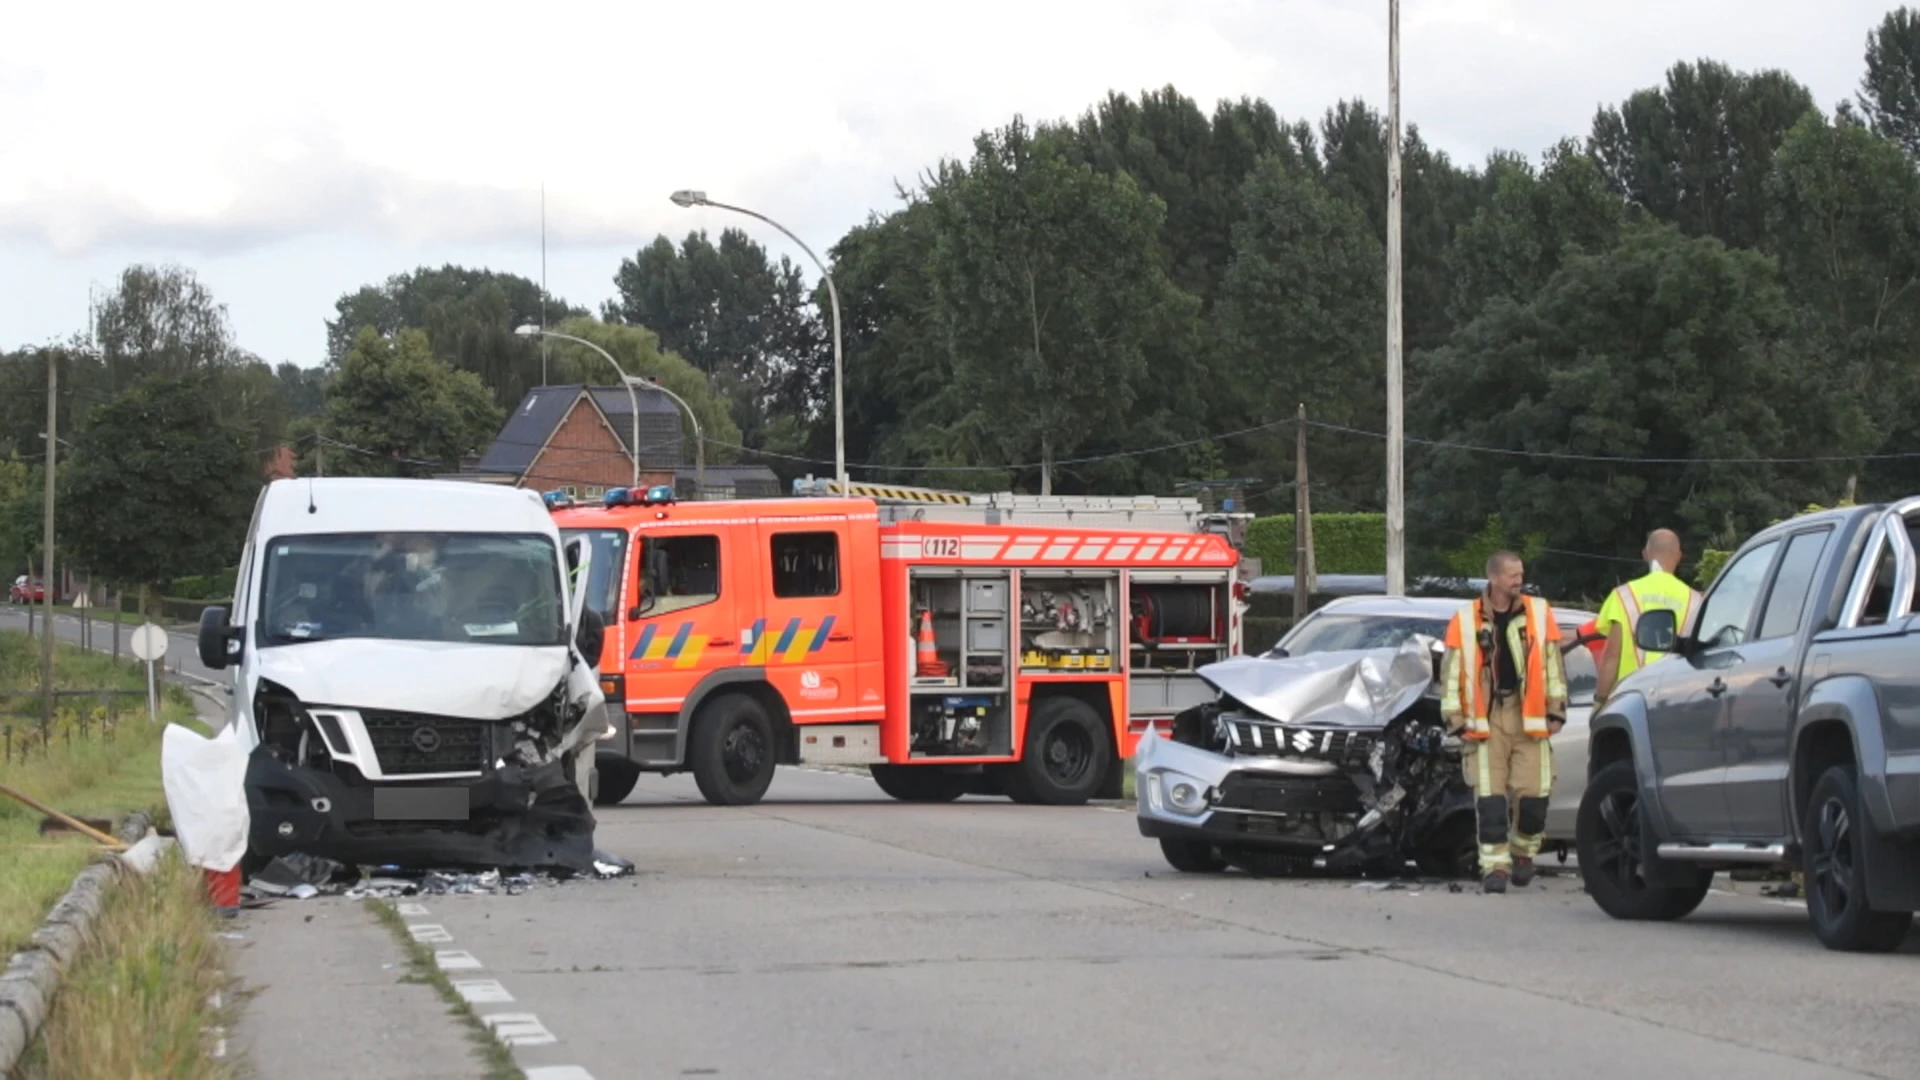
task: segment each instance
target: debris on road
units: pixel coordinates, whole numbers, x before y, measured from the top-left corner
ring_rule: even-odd
[[[243,890],[254,895],[307,899],[322,895],[342,895],[349,899],[384,898],[453,894],[518,896],[534,888],[557,886],[578,878],[606,880],[635,874],[635,864],[617,854],[596,850],[592,855],[593,874],[537,872],[468,871],[403,869],[395,866],[353,868],[325,858],[296,854],[277,857],[249,881]]]

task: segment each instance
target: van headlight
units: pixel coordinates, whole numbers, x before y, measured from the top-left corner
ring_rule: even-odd
[[[1149,805],[1154,811],[1168,811],[1185,816],[1196,816],[1208,810],[1207,793],[1208,785],[1197,779],[1172,770],[1164,770],[1148,774],[1146,787]]]

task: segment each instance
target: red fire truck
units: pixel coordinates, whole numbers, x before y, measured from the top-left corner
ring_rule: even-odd
[[[967,793],[1002,794],[1020,802],[1068,805],[1121,794],[1122,768],[1146,725],[1213,696],[1194,670],[1239,651],[1246,584],[1255,571],[1239,555],[1247,515],[1206,513],[1198,500],[986,495],[802,481],[800,498],[676,503],[669,488],[610,490],[600,506],[575,506],[550,495],[559,529],[593,542],[587,598],[607,622],[602,674],[614,722],[598,746],[598,803],[618,803],[643,774],[691,771],[703,796],[713,804],[750,804],[762,798],[778,764],[865,765],[884,792],[908,801],[948,801]]]

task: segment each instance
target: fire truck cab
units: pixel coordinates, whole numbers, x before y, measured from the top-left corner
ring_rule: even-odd
[[[1248,570],[1238,552],[1246,515],[1206,514],[1196,500],[982,495],[802,482],[801,498],[676,502],[670,489],[614,489],[595,507],[548,496],[561,532],[593,543],[586,603],[601,610],[607,628],[601,673],[613,724],[598,744],[598,803],[620,803],[643,774],[691,771],[703,796],[713,804],[751,804],[763,797],[779,763],[865,766],[888,795],[907,801],[948,801],[966,794],[997,794],[1028,803],[1073,804],[1121,794],[1123,767],[1147,723],[1211,698],[1195,669],[1238,652]]]

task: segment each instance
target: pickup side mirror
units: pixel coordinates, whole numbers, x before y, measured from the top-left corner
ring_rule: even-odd
[[[1668,653],[1676,651],[1678,643],[1678,622],[1674,612],[1663,609],[1655,609],[1643,613],[1634,626],[1634,641],[1639,648],[1648,652]]]
[[[200,662],[211,670],[224,670],[239,655],[240,635],[235,629],[228,626],[229,611],[226,607],[215,606],[204,608],[199,622],[197,648]]]

